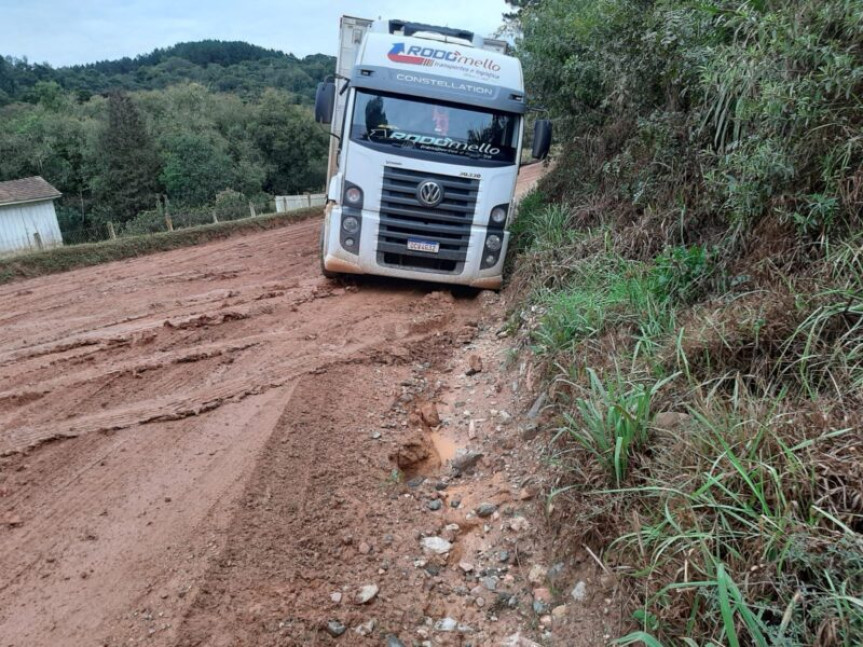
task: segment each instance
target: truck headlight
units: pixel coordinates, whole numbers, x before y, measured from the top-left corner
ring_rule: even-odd
[[[357,207],[361,206],[363,201],[363,195],[362,191],[359,187],[355,186],[349,186],[345,192],[345,200],[349,205]]]
[[[500,206],[498,206],[491,210],[491,221],[497,225],[501,225],[505,222],[507,215],[506,209]]]
[[[346,232],[350,234],[354,234],[360,230],[360,224],[357,218],[353,216],[347,216],[342,219],[342,227]]]
[[[493,252],[497,252],[501,249],[502,243],[500,236],[493,234],[487,237],[485,245],[487,249]]]

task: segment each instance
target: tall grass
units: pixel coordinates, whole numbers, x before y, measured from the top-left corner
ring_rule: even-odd
[[[860,597],[863,585],[863,537],[840,518],[839,510],[826,510],[815,469],[820,452],[853,436],[854,429],[837,429],[789,445],[787,422],[777,409],[765,412],[761,401],[739,400],[736,408],[723,409],[715,401],[692,413],[695,425],[688,434],[673,437],[665,457],[645,475],[641,487],[604,492],[605,496],[634,497],[641,525],[613,541],[609,553],[635,565],[631,577],[642,581],[647,592],[642,610],[643,630],[675,640],[698,635],[714,644],[797,645],[856,645],[863,634],[863,615]],[[679,471],[684,464],[691,464],[690,470]],[[736,583],[731,573],[740,574]]]
[[[591,454],[603,467],[619,488],[627,477],[631,457],[643,451],[648,443],[654,400],[658,391],[676,376],[670,376],[653,384],[633,383],[618,372],[610,383],[606,384],[593,369],[587,368],[589,386],[586,396],[576,398],[574,404],[575,412],[564,411],[562,415],[564,424],[557,434],[566,434]]]
[[[551,495],[570,518],[569,532],[581,532],[605,544],[603,558],[631,588],[637,603],[632,610],[633,631],[618,640],[618,644],[844,646],[863,644],[863,471],[858,452],[863,443],[863,427],[848,417],[857,396],[851,391],[859,362],[859,248],[839,245],[822,268],[831,287],[808,294],[792,312],[735,307],[739,295],[701,248],[668,247],[651,262],[628,260],[615,251],[614,233],[609,230],[570,232],[536,229],[520,250],[518,273],[531,278],[520,315],[526,344],[538,362],[554,367],[550,374],[556,407],[554,457],[561,470],[561,486]],[[721,330],[750,330],[764,358],[737,370],[722,354],[736,355],[740,338]],[[546,285],[545,269],[549,254],[568,259],[553,288]],[[656,414],[675,410],[678,425],[655,427]],[[726,371],[720,374],[692,369],[699,361]],[[797,322],[779,325],[767,320],[778,313]],[[571,210],[569,218],[557,217],[555,227],[572,227]],[[725,337],[715,347],[707,330]],[[731,293],[710,292],[730,284]]]

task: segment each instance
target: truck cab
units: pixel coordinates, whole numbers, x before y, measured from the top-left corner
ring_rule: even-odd
[[[526,105],[520,61],[505,54],[505,43],[477,38],[470,32],[392,20],[383,28],[363,19],[343,17],[336,82],[319,86],[315,117],[332,124],[326,217],[322,237],[322,263],[325,274],[346,273],[373,274],[497,289],[501,286],[504,260],[509,241],[508,227],[520,161]]]

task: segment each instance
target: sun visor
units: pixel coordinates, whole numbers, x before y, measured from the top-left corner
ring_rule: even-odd
[[[521,65],[518,59],[501,53],[455,43],[443,42],[411,37],[369,33],[353,70],[352,83],[355,87],[449,101],[522,114],[526,112]]]
[[[524,114],[526,110],[523,91],[472,81],[462,80],[420,72],[396,70],[388,68],[357,66],[354,70],[351,82],[352,86],[357,88],[425,98],[470,105],[511,113]]]

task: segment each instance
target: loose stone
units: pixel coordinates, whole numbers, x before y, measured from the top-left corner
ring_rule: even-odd
[[[377,596],[379,590],[378,586],[374,584],[370,584],[362,587],[356,594],[354,600],[356,604],[361,605],[369,602]]]
[[[452,548],[452,544],[448,541],[440,537],[426,537],[422,539],[421,543],[424,549],[437,554],[447,554]]]
[[[474,570],[474,568],[473,564],[464,561],[459,563],[459,567],[464,573],[468,573]]]
[[[453,470],[457,472],[467,472],[474,468],[483,455],[482,453],[473,451],[464,451],[462,450],[457,453],[450,463]]]
[[[485,518],[489,517],[496,512],[497,506],[493,504],[489,503],[482,503],[477,507],[475,511],[477,515],[481,518]]]
[[[362,624],[355,628],[356,633],[362,636],[368,636],[372,634],[376,626],[376,621],[373,619]]]
[[[528,576],[528,581],[533,584],[540,584],[545,581],[547,576],[548,570],[544,565],[539,564],[535,564],[530,570]]]
[[[571,592],[571,596],[575,601],[579,602],[584,600],[587,596],[587,592],[586,583],[583,581],[579,581],[575,586]]]
[[[530,525],[528,521],[523,517],[519,516],[513,518],[509,523],[511,529],[516,532],[520,532],[524,531],[528,529]]]
[[[435,631],[442,632],[451,632],[456,630],[458,626],[458,621],[452,618],[446,617],[436,622],[434,626]]]

